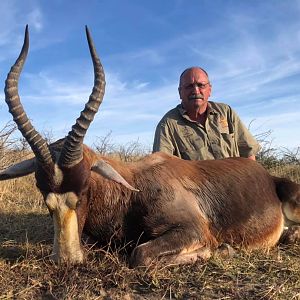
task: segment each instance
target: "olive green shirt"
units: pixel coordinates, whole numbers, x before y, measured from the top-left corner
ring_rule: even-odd
[[[238,116],[230,106],[226,104],[213,102],[209,101],[207,109],[207,118],[204,126],[197,122],[190,119],[181,104],[168,112],[162,119],[157,126],[154,139],[153,152],[162,151],[179,157],[188,160],[196,160],[219,159],[229,157],[248,157],[252,155],[256,155],[260,148],[258,143],[241,121]]]

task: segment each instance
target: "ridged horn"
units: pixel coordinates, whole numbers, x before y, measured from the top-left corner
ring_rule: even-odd
[[[105,90],[105,76],[103,68],[95,49],[94,44],[87,26],[86,27],[86,34],[88,42],[90,52],[94,68],[94,86],[91,94],[88,101],[85,106],[84,110],[81,112],[80,116],[76,121],[68,135],[65,140],[65,142],[58,161],[59,166],[70,167],[74,165],[79,162],[82,158],[82,145],[84,137],[89,126],[93,120],[95,115],[96,114],[103,99],[104,94]]]
[[[24,41],[22,49],[19,56],[7,76],[5,83],[5,100],[9,108],[9,112],[12,114],[14,120],[23,136],[29,144],[37,159],[42,165],[47,164],[52,164],[53,160],[48,145],[46,141],[35,129],[32,125],[28,118],[20,101],[20,98],[18,92],[18,81],[28,53],[29,45],[29,38],[28,25],[26,25]]]

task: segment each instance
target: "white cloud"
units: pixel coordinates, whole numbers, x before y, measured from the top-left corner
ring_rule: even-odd
[[[28,23],[38,31],[41,31],[43,28],[43,16],[41,10],[39,8],[35,7],[32,11],[30,11],[27,17],[28,21]]]

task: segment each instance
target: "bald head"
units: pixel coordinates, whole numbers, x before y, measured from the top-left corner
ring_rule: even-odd
[[[206,75],[207,79],[208,83],[209,82],[209,78],[208,74],[203,68],[195,66],[191,67],[190,67],[186,69],[181,73],[179,81],[179,88],[180,88],[182,84],[182,80],[185,74],[191,71],[197,70],[202,72]]]

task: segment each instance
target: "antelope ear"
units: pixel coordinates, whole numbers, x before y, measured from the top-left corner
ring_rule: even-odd
[[[0,173],[0,180],[14,179],[15,178],[22,177],[34,172],[36,169],[36,159],[34,158],[32,158],[21,162],[14,165],[13,165]]]
[[[91,170],[101,175],[106,178],[114,181],[121,184],[131,190],[136,191],[138,192],[139,190],[134,188],[109,164],[103,160],[99,160],[92,166]]]

